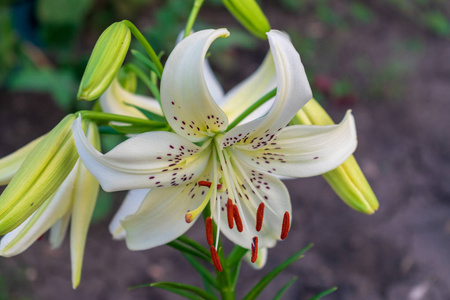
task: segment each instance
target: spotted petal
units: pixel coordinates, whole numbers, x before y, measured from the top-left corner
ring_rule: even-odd
[[[266,116],[248,123],[235,127],[223,136],[223,141],[222,146],[226,147],[239,142],[245,144],[250,144],[255,148],[262,147],[276,136],[282,128],[286,126],[299,109],[311,99],[312,93],[299,55],[293,46],[286,34],[272,29],[268,34],[269,43],[277,75],[277,92],[274,103]]]
[[[236,187],[238,202],[238,206],[244,226],[243,232],[239,232],[235,225],[232,230],[226,225],[221,227],[221,231],[233,242],[245,248],[250,248],[252,239],[255,235],[259,237],[259,247],[264,248],[268,248],[273,247],[280,238],[284,215],[287,211],[291,216],[291,204],[289,194],[285,186],[280,180],[273,176],[252,169],[244,163],[233,160],[233,167],[235,171],[233,175],[237,182]],[[256,232],[256,216],[258,207],[261,202],[265,203],[262,231]],[[227,224],[226,204],[228,196],[222,194],[221,205],[225,212],[219,212],[222,224]],[[215,211],[213,213],[216,221],[219,213]]]
[[[224,102],[221,106],[222,110],[226,113],[230,121],[234,120],[256,101],[277,86],[277,78],[274,61],[271,52],[269,52],[261,65],[253,74],[231,90],[225,95]],[[256,113],[250,116],[249,120],[253,120],[264,115],[270,108],[271,105],[267,107],[264,107]]]
[[[131,138],[120,144],[106,154],[97,151],[88,141],[81,127],[81,117],[74,121],[72,128],[76,146],[82,162],[97,179],[105,191],[112,191],[172,186],[182,183],[186,183],[194,180],[202,173],[206,166],[211,153],[208,141],[204,146],[200,147],[173,133],[165,132],[147,132]]]
[[[151,189],[137,189],[135,190],[130,190],[127,194],[123,202],[118,210],[114,216],[109,226],[109,230],[113,237],[113,239],[118,240],[126,238],[126,233],[121,223],[127,216],[136,213],[146,196]]]
[[[340,165],[353,153],[357,146],[356,131],[354,119],[350,111],[348,111],[343,121],[339,125],[322,126],[306,125],[290,126],[282,130],[278,137],[263,148],[255,150],[249,145],[236,145],[231,148],[231,152],[241,160],[245,161],[255,169],[278,175],[297,177],[308,177],[318,175],[334,169]]]
[[[185,215],[188,210],[192,210],[196,208],[203,202],[205,195],[201,195],[195,187],[198,183],[190,183],[190,184],[169,188],[153,189],[148,193],[138,211],[134,214],[126,217],[122,224],[126,231],[126,240],[128,248],[132,250],[142,250],[151,248],[168,243],[181,235],[189,229],[195,222],[186,223],[185,219]]]
[[[100,97],[100,104],[104,112],[140,118],[145,118],[145,116],[137,109],[127,104],[138,106],[145,110],[151,111],[151,112],[162,115],[162,112],[159,103],[153,98],[131,93],[122,88],[120,84],[117,79],[114,79],[107,91]]]
[[[228,125],[228,121],[227,117],[215,102],[207,85],[204,73],[205,56],[211,43],[216,39],[220,37],[226,37],[230,33],[225,29],[217,30],[205,30],[197,32],[183,39],[175,48],[168,58],[161,81],[161,104],[166,117],[173,130],[181,136],[193,142],[203,141],[216,132],[222,131],[226,129]]]

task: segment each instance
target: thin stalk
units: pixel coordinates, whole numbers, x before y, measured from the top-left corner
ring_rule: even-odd
[[[163,67],[158,56],[155,52],[151,46],[142,34],[137,28],[134,24],[127,20],[123,20],[125,21],[122,21],[130,30],[133,35],[139,42],[144,48],[147,53],[155,64],[158,70],[162,75],[163,72]]]
[[[108,122],[113,121],[124,123],[127,123],[135,125],[142,125],[158,127],[166,126],[166,123],[164,122],[155,121],[127,116],[108,113],[92,111],[85,110],[83,111],[77,111],[84,119],[88,119],[94,121],[104,121]]]
[[[149,88],[153,95],[158,101],[160,104],[160,94],[157,87],[147,75],[140,69],[136,66],[132,64],[128,64],[124,66],[125,70],[133,72],[143,81],[145,85]]]
[[[233,128],[237,125],[250,114],[263,104],[272,98],[276,95],[277,89],[275,88],[263,96],[255,102],[249,107],[240,115],[228,126],[227,131],[231,130]]]
[[[192,29],[199,11],[204,1],[205,0],[195,0],[194,3],[193,7],[191,11],[187,22],[186,25],[184,33],[184,38],[190,35]]]

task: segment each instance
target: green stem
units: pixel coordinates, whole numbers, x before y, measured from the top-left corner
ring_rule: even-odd
[[[166,123],[164,122],[155,121],[138,118],[121,115],[119,115],[108,113],[92,111],[85,110],[76,112],[81,115],[83,119],[88,119],[94,121],[104,121],[108,122],[113,121],[132,124],[135,125],[142,125],[158,127],[166,126]]]
[[[160,104],[160,94],[157,87],[147,75],[140,69],[136,66],[132,64],[128,64],[124,66],[124,70],[130,71],[134,73],[143,81],[145,85],[149,88],[153,95],[158,101]]]
[[[184,33],[184,38],[190,35],[191,31],[197,16],[200,9],[204,1],[205,0],[195,0],[194,3],[193,7],[191,11],[187,22],[186,25]]]
[[[123,20],[122,22],[129,28],[131,32],[134,36],[144,48],[147,53],[155,64],[158,70],[162,75],[163,72],[163,67],[157,55],[151,46],[142,34],[137,28],[134,24],[127,20]]]
[[[250,114],[263,104],[272,98],[276,95],[277,89],[275,88],[263,96],[255,102],[249,107],[240,115],[228,126],[227,131],[231,130],[233,128],[237,125]]]

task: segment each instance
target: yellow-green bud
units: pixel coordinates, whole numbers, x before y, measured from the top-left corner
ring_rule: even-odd
[[[10,154],[0,159],[0,185],[4,185],[8,184],[15,174],[20,167],[27,156],[36,145],[41,141],[44,136],[41,136],[21,148]]]
[[[17,227],[27,218],[47,199],[54,194],[57,189],[71,171],[75,164],[78,157],[71,130],[71,124],[75,120],[76,116],[72,114],[67,116],[49,133],[38,143],[28,155],[15,175],[0,197],[0,235],[6,234]]]
[[[379,205],[377,199],[353,155],[351,155],[346,161],[337,168],[322,175],[341,199],[352,208],[363,213],[372,214],[378,209]],[[312,99],[297,113],[291,124],[316,125],[330,125],[334,124],[333,120],[316,100]]]
[[[266,33],[272,29],[266,17],[259,6],[255,0],[222,0],[222,1],[231,14],[248,30],[254,35],[259,38],[263,39],[267,39]]]
[[[96,99],[104,93],[116,75],[124,60],[130,44],[131,38],[131,33],[128,27],[122,22],[116,22],[108,27],[101,35],[96,44],[92,53],[81,81],[77,96],[79,100],[88,100],[88,101]]]

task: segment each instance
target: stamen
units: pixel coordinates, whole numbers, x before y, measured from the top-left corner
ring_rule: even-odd
[[[37,240],[37,241],[41,241],[44,237],[45,233],[41,235]]]
[[[287,236],[289,232],[290,226],[290,216],[288,212],[285,212],[282,225],[282,229],[280,237],[281,240],[284,240]]]
[[[199,180],[198,185],[201,186],[211,187],[211,182],[207,181],[200,181]]]
[[[198,216],[204,209],[208,203],[211,197],[214,190],[213,188],[209,188],[209,190],[205,198],[201,204],[194,210],[192,211],[188,211],[185,216],[185,219],[186,223],[191,223],[194,219],[198,217]],[[213,186],[215,186],[214,181],[212,185]]]
[[[264,211],[265,205],[264,203],[260,203],[258,207],[257,213],[256,216],[256,231],[260,232],[259,231],[261,230],[263,223]]]
[[[221,265],[220,260],[215,247],[211,245],[210,250],[210,252],[213,264],[214,264],[214,266],[218,272],[221,272],[223,269]]]
[[[228,225],[230,229],[233,229],[234,225],[234,218],[233,220],[234,215],[233,208],[233,204],[231,199],[228,199],[227,204],[227,213]]]
[[[207,216],[205,225],[206,233],[206,238],[209,246],[213,244],[213,227],[212,220],[209,216],[208,218]]]
[[[236,226],[238,231],[241,232],[243,231],[243,225],[239,212],[237,205],[233,205],[233,214],[235,222],[236,222]]]
[[[253,263],[255,263],[257,259],[258,249],[258,237],[255,236],[254,238],[253,236],[251,248],[252,252],[251,261]]]

